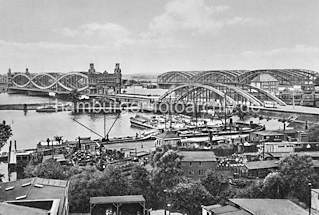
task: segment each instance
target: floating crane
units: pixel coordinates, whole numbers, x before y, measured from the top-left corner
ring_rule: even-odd
[[[100,137],[102,142],[108,142],[109,140],[109,134],[114,126],[120,115],[120,114],[117,115],[111,126],[107,132],[106,131],[106,118],[104,113],[104,135],[102,135],[95,131],[90,128],[82,123],[73,118],[73,122],[74,121],[86,129]]]

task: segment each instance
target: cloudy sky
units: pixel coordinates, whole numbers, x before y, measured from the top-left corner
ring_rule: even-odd
[[[319,71],[319,0],[313,0],[23,0],[0,0],[0,73],[5,73],[10,66],[13,71],[22,71],[26,67],[35,72],[87,70],[89,62],[94,62],[98,70],[112,70],[116,62],[121,62],[123,73],[145,73],[152,74],[165,72],[171,70],[239,69],[272,68],[301,68]]]

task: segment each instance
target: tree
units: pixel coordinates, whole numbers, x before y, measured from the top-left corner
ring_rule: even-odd
[[[81,172],[83,168],[78,168],[71,166],[64,166],[52,158],[47,160],[42,163],[35,165],[31,162],[28,164],[24,170],[24,173],[26,177],[37,177],[53,179],[58,179],[63,180],[68,179],[72,176]]]
[[[313,127],[309,129],[309,135],[308,133],[309,139],[309,141],[312,142],[319,142],[319,125],[315,126],[313,126]]]
[[[237,194],[236,193],[236,198],[264,198],[263,189],[263,182],[259,181],[255,181],[257,182],[254,182],[246,188],[243,190],[239,190]]]
[[[154,168],[151,175],[152,190],[154,195],[154,200],[152,206],[154,208],[164,207],[165,202],[165,194],[164,190],[170,189],[177,184],[187,180],[183,177],[183,172],[180,165],[180,157],[177,152],[173,150],[166,146],[163,146],[160,150],[153,154],[152,160],[152,164]]]
[[[216,203],[210,193],[206,190],[204,186],[199,183],[191,182],[187,183],[180,183],[178,184],[168,192],[167,204],[168,203],[170,204],[172,209],[175,210],[185,213],[194,215],[201,214],[201,205],[205,205],[212,204]]]
[[[12,135],[12,130],[10,125],[7,125],[5,121],[3,121],[0,125],[0,150],[3,147],[6,142]]]
[[[279,169],[282,175],[285,182],[288,186],[289,192],[290,190],[290,195],[297,197],[301,201],[306,202],[304,203],[309,204],[309,190],[308,183],[311,182],[313,186],[318,186],[318,177],[315,173],[313,165],[312,158],[308,156],[299,156],[295,154],[286,157],[280,162]]]
[[[266,198],[277,199],[285,198],[287,196],[288,192],[287,186],[285,182],[281,173],[277,172],[272,172],[274,173],[269,173],[264,180],[263,183],[262,191]]]
[[[89,201],[90,197],[103,196],[109,196],[128,195],[129,193],[127,178],[121,174],[121,170],[113,165],[108,165],[106,169],[102,172],[92,167],[84,169],[82,172],[71,177],[70,182],[69,192],[70,210],[73,212],[79,212],[84,213],[89,212]]]
[[[223,191],[225,191],[229,186],[229,184],[227,178],[219,172],[210,170],[206,172],[204,178],[201,179],[201,183],[212,196],[217,197],[221,195]]]
[[[176,151],[172,150],[169,150],[165,152],[160,154],[162,156],[158,156],[158,154],[154,154],[155,160],[155,167],[153,170],[153,177],[155,184],[161,185],[164,189],[172,187],[178,183],[179,183],[179,179],[183,174],[183,170],[181,169],[180,162],[180,158],[181,158]]]
[[[143,167],[139,165],[135,165],[137,166],[134,166],[131,172],[131,177],[129,181],[129,184],[132,194],[142,194],[142,195],[146,193],[150,187],[151,186],[150,181],[150,175],[148,171]]]
[[[130,177],[129,181],[130,193],[134,195],[142,195],[145,197],[147,205],[152,205],[154,198],[150,180],[150,174],[143,166],[137,165],[133,167]]]
[[[69,191],[69,203],[71,212],[89,212],[89,203],[90,197],[100,196],[104,196],[103,189],[107,184],[101,179],[103,173],[99,171],[95,168],[91,167],[87,168],[79,174],[72,176],[70,180]]]
[[[123,176],[120,168],[113,165],[108,165],[102,173],[101,178],[101,179],[106,185],[103,189],[105,190],[103,191],[105,195],[115,196],[120,195],[125,195],[129,194],[129,190],[128,181],[127,177]]]

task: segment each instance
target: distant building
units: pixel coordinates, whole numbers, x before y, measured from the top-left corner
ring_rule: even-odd
[[[282,132],[276,131],[271,131],[265,130],[263,131],[251,132],[249,137],[251,142],[257,142],[255,143],[266,142],[280,142],[284,141],[285,137],[285,136]]]
[[[88,77],[89,87],[90,94],[102,94],[117,93],[121,93],[122,81],[122,75],[119,63],[116,63],[114,71],[114,73],[109,73],[106,71],[102,72],[104,73],[96,72],[96,71],[93,63],[91,63],[87,73]]]
[[[157,146],[167,145],[176,146],[180,145],[181,141],[181,139],[176,132],[172,131],[163,131],[165,132],[161,133],[156,137],[155,144]]]
[[[266,142],[261,145],[260,144],[259,152],[262,153],[290,153],[296,151],[294,150],[295,146],[295,143],[291,142]]]
[[[38,178],[28,178],[10,182],[0,183],[0,214],[9,214],[8,212],[12,212],[11,214],[39,214],[62,215],[69,215],[68,196],[68,189],[69,185],[68,181],[63,180],[59,180]],[[20,213],[23,211],[24,213]]]
[[[251,81],[251,86],[253,86],[262,89],[271,93],[275,95],[277,95],[279,91],[278,92],[279,81],[275,78],[272,76],[268,74],[260,74],[252,80]]]
[[[0,75],[0,93],[6,91],[7,89],[8,84],[8,80],[7,75]]]
[[[7,76],[5,75],[0,75],[0,84],[7,84]]]
[[[213,151],[180,151],[178,154],[182,156],[181,161],[181,167],[184,171],[184,175],[195,180],[197,180],[205,176],[205,172],[208,170],[212,170],[216,169],[217,163],[217,159]]]
[[[267,176],[270,172],[273,172],[277,170],[279,165],[279,161],[277,160],[266,160],[262,161],[257,161],[247,162],[242,165],[244,166],[239,167],[240,171],[239,172],[241,176],[251,178],[263,178]]]

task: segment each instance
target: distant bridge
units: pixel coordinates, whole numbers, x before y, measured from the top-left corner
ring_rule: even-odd
[[[285,102],[274,96],[266,91],[260,89],[249,85],[243,84],[232,83],[226,84],[215,83],[209,84],[205,84],[194,83],[188,84],[181,85],[169,90],[158,99],[158,102],[183,103],[195,103],[200,105],[209,104],[218,104],[223,105],[225,101],[227,104],[241,104],[249,106],[257,106],[261,107],[265,106],[265,101],[269,101],[276,106],[286,106]]]
[[[163,86],[168,85],[175,85],[175,86],[183,84],[192,83],[208,84],[217,83],[235,83],[248,84],[256,77],[261,74],[268,74],[274,77],[278,80],[280,85],[294,85],[311,84],[315,79],[319,77],[319,73],[314,71],[301,69],[266,69],[262,70],[220,70],[198,71],[170,71],[159,75],[157,80],[158,84]]]
[[[83,72],[72,72],[70,73],[43,73],[39,74],[29,73],[15,73],[8,77],[8,89],[15,90],[28,91],[28,90],[37,92],[48,92],[67,93],[71,91],[77,89],[80,93],[88,89],[89,83],[88,79],[88,75]]]

